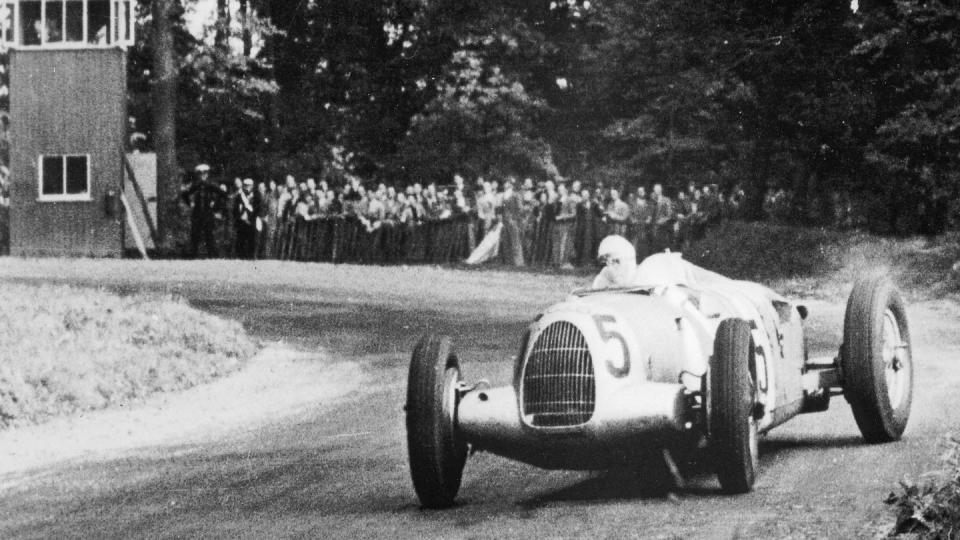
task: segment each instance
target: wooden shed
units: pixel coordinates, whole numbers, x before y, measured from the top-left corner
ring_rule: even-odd
[[[11,162],[10,249],[11,255],[38,256],[119,256],[123,254],[124,216],[120,198],[123,188],[127,124],[126,101],[126,46],[133,41],[130,3],[113,0],[21,0],[3,3],[4,36],[10,51]]]

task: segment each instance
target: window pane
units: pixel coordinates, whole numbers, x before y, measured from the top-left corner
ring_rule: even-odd
[[[104,45],[108,43],[108,30],[110,10],[108,0],[90,0],[88,3],[88,34],[87,41],[91,43]]]
[[[128,42],[131,38],[131,31],[130,27],[131,19],[131,15],[130,11],[131,7],[130,2],[122,2],[120,5],[122,9],[120,17],[121,39]]]
[[[0,6],[0,17],[2,17],[2,21],[0,21],[0,27],[2,27],[4,40],[9,43],[13,43],[16,37],[14,25],[16,4],[11,3]]]
[[[21,13],[21,34],[23,41],[23,45],[41,45],[40,37],[42,28],[41,15],[41,5],[39,1],[25,1],[20,3]]]
[[[68,156],[66,159],[67,168],[66,189],[66,194],[82,194],[88,192],[87,183],[87,156]]]
[[[42,195],[63,195],[63,160],[61,156],[44,156],[42,159]]]
[[[46,43],[55,43],[63,41],[63,1],[48,1],[46,4],[46,28],[47,32],[46,39]]]
[[[83,41],[83,3],[79,1],[68,1],[66,5],[67,10],[66,29],[66,40],[74,42]]]

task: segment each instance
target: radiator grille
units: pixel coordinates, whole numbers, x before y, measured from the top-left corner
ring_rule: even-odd
[[[542,427],[563,427],[579,425],[588,422],[593,415],[595,404],[595,382],[591,356],[584,336],[575,325],[565,321],[559,321],[551,324],[537,337],[527,361],[523,376],[522,387],[523,413],[531,425]]]

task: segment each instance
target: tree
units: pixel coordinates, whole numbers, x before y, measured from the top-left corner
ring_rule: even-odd
[[[176,125],[173,137],[179,164],[187,169],[201,161],[209,163],[219,172],[235,175],[258,173],[273,149],[272,132],[269,117],[272,96],[277,92],[271,65],[260,53],[260,49],[250,51],[249,55],[234,47],[248,33],[262,41],[276,32],[272,26],[254,13],[246,13],[247,23],[239,29],[233,28],[223,19],[218,20],[198,39],[186,29],[180,8],[176,7],[170,18],[168,47],[172,56],[174,106],[172,123]],[[156,96],[161,74],[157,69],[157,40],[138,42],[130,51],[128,65],[129,111],[134,118],[154,118],[160,109]],[[155,127],[146,131],[149,143],[160,153],[159,134]]]
[[[153,141],[157,156],[157,219],[160,251],[171,252],[176,243],[174,232],[179,219],[179,203],[180,187],[176,147],[177,81],[177,66],[175,57],[173,28],[182,13],[176,0],[153,0],[152,7],[153,92]]]
[[[853,52],[862,64],[866,90],[870,92],[877,104],[874,120],[876,131],[868,146],[868,159],[875,167],[881,180],[872,188],[888,202],[890,227],[894,230],[901,229],[904,218],[916,217],[921,232],[932,234],[942,232],[947,226],[949,204],[960,194],[960,33],[960,7],[937,1],[904,0],[880,5],[864,13],[862,21],[865,38]]]
[[[529,175],[552,178],[558,175],[547,143],[536,134],[534,127],[536,115],[544,110],[545,104],[527,93],[523,85],[507,77],[499,67],[487,65],[482,57],[471,51],[462,50],[455,53],[449,74],[438,84],[438,96],[426,106],[425,111],[413,117],[410,131],[399,147],[392,169],[409,181],[446,181],[459,172],[470,176],[491,175],[502,178],[512,174]]]

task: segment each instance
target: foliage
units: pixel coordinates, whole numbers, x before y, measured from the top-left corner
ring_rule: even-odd
[[[722,69],[715,61],[719,38],[711,34],[710,7],[656,0],[649,2],[599,2],[590,23],[599,37],[585,47],[594,62],[587,83],[595,90],[586,98],[595,103],[598,92],[608,98],[608,103],[593,104],[592,109],[601,115],[602,149],[596,157],[603,161],[623,161],[633,173],[626,179],[679,185],[690,180],[703,180],[720,159],[724,151],[725,128],[720,98],[727,82]]]
[[[837,252],[837,246],[843,243],[845,234],[827,229],[767,224],[760,224],[735,221],[726,221],[719,226],[710,229],[705,237],[693,243],[690,249],[684,251],[684,257],[697,264],[737,279],[767,282],[774,279],[784,279],[831,275],[841,269],[845,261]]]
[[[878,107],[878,126],[874,136],[868,140],[867,158],[889,180],[881,187],[891,199],[898,200],[891,207],[896,211],[919,214],[923,232],[940,233],[947,224],[948,202],[960,195],[960,35],[956,31],[960,23],[960,9],[953,4],[936,1],[903,0],[896,2],[888,9],[874,11],[864,17],[868,37],[854,49],[854,54],[863,64],[863,70]]]
[[[393,156],[413,117],[433,98],[436,89],[430,82],[440,75],[455,45],[446,32],[433,3],[419,0],[399,0],[384,2],[369,0],[350,2],[323,0],[308,3],[290,0],[265,1],[265,12],[272,14],[272,21],[282,32],[267,41],[265,53],[273,62],[279,91],[276,111],[277,147],[289,155],[308,153],[321,156],[321,164],[335,161],[334,155],[341,155],[349,169],[368,176],[375,175],[383,166],[383,162]]]
[[[854,282],[868,272],[882,273],[890,277],[912,302],[956,295],[960,288],[960,233],[953,233],[932,239],[922,237],[892,238],[855,230],[836,230],[831,228],[777,224],[762,222],[726,221],[716,227],[711,227],[703,238],[695,240],[682,256],[692,262],[731,277],[766,283],[786,295],[803,297],[810,296],[829,299],[846,298]]]
[[[236,175],[256,173],[263,161],[262,155],[272,150],[270,139],[272,133],[269,117],[272,98],[277,92],[270,64],[266,57],[256,54],[248,56],[212,38],[218,33],[237,34],[239,30],[226,28],[222,20],[205,28],[201,37],[195,37],[185,27],[182,10],[174,35],[178,69],[177,145],[181,163],[188,167],[200,161],[208,162],[218,170]],[[149,145],[151,133],[152,45],[149,40],[141,40],[130,52],[129,70],[130,111],[136,122],[136,128],[146,135]],[[251,15],[246,27],[264,40],[278,31],[267,21]],[[150,23],[141,7],[139,23],[142,27]],[[142,29],[140,35],[148,35]]]
[[[813,224],[829,222],[837,191],[872,203],[862,212],[875,231],[938,233],[951,222],[949,202],[960,194],[960,104],[960,8],[942,0],[864,0],[858,12],[835,0],[672,2],[665,0],[371,0],[252,0],[244,2],[244,28],[228,22],[229,10],[200,37],[192,36],[179,16],[175,33],[180,72],[178,141],[182,166],[206,160],[228,175],[335,175],[343,172],[404,182],[447,179],[456,171],[470,175],[564,177],[609,183],[682,185],[689,181],[744,187],[749,213],[760,218],[764,192],[782,189],[790,194],[790,220]],[[150,145],[151,44],[143,40],[130,52],[130,110]],[[244,40],[243,51],[230,45]]]
[[[886,502],[896,508],[897,516],[893,534],[913,534],[922,539],[956,538],[960,533],[960,438],[954,435],[946,438],[944,454],[941,458],[944,468],[927,475],[925,480],[920,483],[905,481],[901,482],[899,492],[889,494]]]
[[[485,175],[506,176],[510,174],[535,174],[552,178],[558,174],[550,154],[549,145],[537,136],[533,128],[534,116],[546,108],[544,102],[529,95],[523,85],[510,79],[499,67],[487,65],[482,57],[470,51],[461,50],[454,53],[450,73],[440,82],[437,97],[426,105],[424,112],[413,117],[411,129],[401,145],[395,167],[413,181],[427,180],[444,182],[459,171],[470,176]]]

